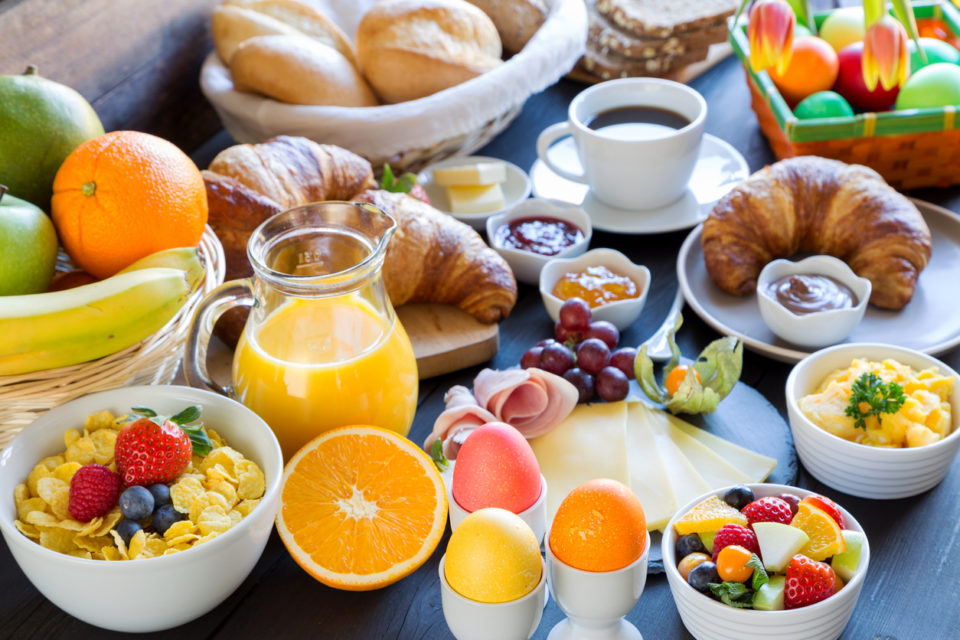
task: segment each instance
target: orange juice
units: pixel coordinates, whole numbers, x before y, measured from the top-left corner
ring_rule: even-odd
[[[375,425],[406,435],[413,420],[418,392],[418,377],[416,363],[409,340],[400,322],[394,318],[391,326],[366,300],[354,294],[337,298],[292,299],[279,307],[249,334],[246,329],[238,344],[233,363],[233,378],[238,399],[262,417],[274,431],[280,443],[285,459],[289,459],[301,446],[320,433],[334,427],[355,424]]]

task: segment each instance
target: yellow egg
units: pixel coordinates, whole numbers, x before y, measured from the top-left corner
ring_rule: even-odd
[[[538,541],[530,527],[516,515],[501,508],[483,508],[468,515],[452,533],[447,547],[444,572],[447,581],[455,591],[466,598],[485,603],[498,603],[512,601],[524,596],[535,588],[541,579],[542,565]]]

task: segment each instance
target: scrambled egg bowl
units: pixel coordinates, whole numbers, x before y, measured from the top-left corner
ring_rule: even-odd
[[[955,381],[953,376],[943,376],[934,367],[918,371],[893,359],[876,362],[856,358],[848,368],[835,371],[826,377],[815,392],[800,398],[799,408],[814,424],[834,435],[850,441],[872,446],[895,448],[922,446],[936,442],[947,436],[951,429],[951,408],[948,399],[952,392]],[[854,418],[844,414],[851,396],[853,383],[864,373],[874,373],[885,383],[895,382],[902,386],[906,400],[895,414],[882,414],[880,421],[874,416],[866,417],[866,429],[856,428]]]

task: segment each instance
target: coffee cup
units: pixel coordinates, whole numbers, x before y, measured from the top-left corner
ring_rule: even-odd
[[[599,83],[581,92],[570,103],[567,121],[554,124],[541,132],[537,142],[538,156],[552,171],[569,180],[589,185],[592,195],[610,206],[630,210],[657,209],[683,196],[697,162],[707,114],[707,103],[698,92],[683,84],[658,78],[625,78]],[[548,151],[554,140],[572,134],[583,171],[576,174],[551,162]]]

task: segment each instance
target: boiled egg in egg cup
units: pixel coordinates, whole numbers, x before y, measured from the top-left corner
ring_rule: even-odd
[[[868,279],[857,276],[844,261],[829,255],[815,255],[796,262],[780,259],[771,261],[761,270],[757,282],[757,296],[761,317],[772,332],[782,339],[802,347],[818,348],[839,343],[850,335],[864,316],[873,286]],[[853,293],[855,300],[852,306],[796,314],[779,301],[772,285],[783,278],[797,275],[826,276],[845,286]],[[815,303],[830,292],[815,285],[800,291],[794,296],[801,304]]]

